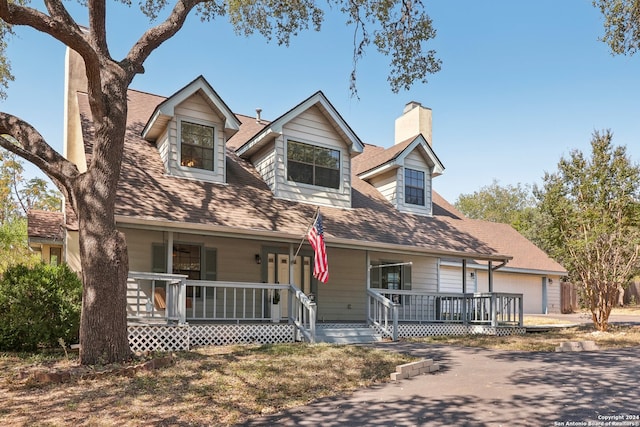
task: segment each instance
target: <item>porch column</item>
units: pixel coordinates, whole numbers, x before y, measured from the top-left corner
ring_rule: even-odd
[[[467,291],[467,285],[466,287],[467,281],[467,260],[463,258],[462,263],[462,292],[464,295]]]
[[[371,305],[369,299],[369,294],[368,292],[371,287],[370,258],[370,254],[368,250],[365,251],[365,272],[366,289],[365,293],[366,315],[366,321],[368,325],[371,318]]]
[[[167,264],[166,269],[167,267],[166,273],[172,274],[173,270],[173,243],[174,245],[173,232],[168,230],[167,235]]]
[[[493,270],[492,261],[489,261],[488,264],[488,290],[490,293],[493,292]]]
[[[294,269],[295,255],[294,246],[291,242],[289,245],[289,283],[290,287],[294,282]],[[290,288],[287,293],[288,298],[287,311],[287,315],[288,323],[293,323],[292,320],[294,316],[293,309],[293,294]]]

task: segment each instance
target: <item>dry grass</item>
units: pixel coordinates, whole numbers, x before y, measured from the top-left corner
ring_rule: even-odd
[[[354,346],[283,344],[284,345],[213,347],[177,354],[176,363],[168,368],[139,373],[131,377],[110,375],[90,380],[77,379],[68,383],[33,386],[18,377],[18,373],[37,366],[52,369],[73,369],[77,362],[43,357],[24,357],[8,354],[0,355],[0,425],[55,425],[128,426],[151,425],[231,425],[258,416],[305,404],[321,397],[346,393],[387,379],[397,365],[412,360],[407,356]]]
[[[547,332],[528,333],[524,335],[500,337],[481,335],[433,337],[411,339],[413,341],[427,343],[452,345],[516,351],[553,351],[561,342],[570,341],[594,341],[600,349],[611,349],[627,347],[640,346],[640,326],[627,326],[611,325],[608,332],[598,332],[590,325],[567,328],[552,328]]]

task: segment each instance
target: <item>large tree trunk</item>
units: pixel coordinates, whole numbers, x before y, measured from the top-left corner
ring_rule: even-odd
[[[87,365],[118,362],[130,359],[131,352],[128,341],[126,309],[126,292],[128,272],[128,254],[124,235],[117,230],[115,220],[115,202],[121,166],[126,128],[127,104],[125,79],[104,69],[101,93],[93,96],[102,96],[108,101],[100,103],[100,99],[93,99],[94,103],[103,108],[92,109],[95,129],[90,164],[86,173],[79,177],[74,190],[78,218],[80,251],[83,283],[83,295],[80,334],[80,363]],[[92,100],[92,94],[90,89],[90,104]]]
[[[80,364],[89,365],[111,363],[129,359],[131,354],[128,340],[126,310],[126,290],[128,271],[128,257],[126,243],[122,234],[116,230],[115,222],[104,216],[99,203],[79,203],[80,252],[81,256],[83,287],[82,309],[80,331]]]

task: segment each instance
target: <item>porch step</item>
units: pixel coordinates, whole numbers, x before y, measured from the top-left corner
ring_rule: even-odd
[[[350,344],[369,343],[383,340],[381,336],[375,330],[366,326],[351,327],[337,326],[335,327],[321,327],[316,329],[316,341],[320,342],[336,344]]]

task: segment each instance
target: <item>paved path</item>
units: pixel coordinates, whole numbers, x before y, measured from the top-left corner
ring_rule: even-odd
[[[325,399],[272,416],[253,420],[244,425],[249,426],[277,425],[282,426],[531,426],[607,425],[608,417],[623,417],[615,422],[626,422],[611,425],[640,426],[640,420],[624,420],[625,416],[640,416],[640,347],[621,350],[572,353],[512,352],[397,342],[375,344],[376,347],[409,353],[416,356],[435,359],[441,366],[441,370],[436,373],[360,390],[348,396]]]

